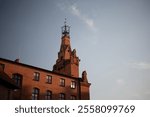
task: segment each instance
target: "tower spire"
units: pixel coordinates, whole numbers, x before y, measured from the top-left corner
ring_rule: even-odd
[[[79,61],[80,61],[76,54],[76,50],[74,48],[72,52],[70,41],[69,30],[70,32],[70,26],[67,25],[66,19],[65,17],[64,26],[60,27],[62,28],[62,35],[61,40],[60,51],[58,53],[58,59],[56,60],[56,64],[54,64],[53,69],[53,71],[59,73],[64,74],[70,76],[72,76],[78,78],[79,76]]]

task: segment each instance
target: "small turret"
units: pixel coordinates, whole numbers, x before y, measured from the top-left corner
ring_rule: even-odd
[[[82,78],[83,82],[89,83],[88,82],[87,77],[87,73],[88,72],[84,71],[82,73]]]

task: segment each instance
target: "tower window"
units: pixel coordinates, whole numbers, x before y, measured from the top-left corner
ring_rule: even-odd
[[[76,88],[76,82],[75,81],[71,81],[71,88],[74,89]]]
[[[60,101],[61,100],[65,100],[65,94],[64,93],[60,93],[59,96]]]
[[[12,75],[12,78],[18,86],[21,86],[22,82],[22,75],[21,75],[17,73],[16,73]]]
[[[34,79],[35,81],[39,81],[40,77],[40,73],[36,72],[34,72]]]
[[[48,75],[46,77],[46,83],[47,83],[51,84],[52,82],[52,76]]]
[[[60,86],[65,87],[65,79],[62,79],[61,77],[60,82]]]
[[[72,100],[76,100],[76,96],[72,95],[71,95],[70,99]]]
[[[51,100],[52,98],[52,92],[49,90],[47,90],[46,93],[46,98],[45,96],[46,100]]]
[[[32,93],[32,100],[38,100],[39,98],[39,94],[40,90],[37,88],[33,88]]]

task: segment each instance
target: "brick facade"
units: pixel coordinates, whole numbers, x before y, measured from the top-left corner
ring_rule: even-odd
[[[82,99],[90,99],[89,90],[89,88],[90,84],[83,80],[85,79],[81,78],[78,78],[65,75],[57,73],[47,70],[29,65],[24,64],[9,60],[0,58],[0,64],[6,65],[5,66],[4,71],[11,79],[13,76],[13,74],[18,74],[22,76],[21,83],[21,89],[17,89],[17,91],[14,91],[14,99],[21,99],[28,100],[32,99],[32,94],[33,88],[38,88],[40,93],[39,94],[39,99],[43,100],[46,99],[46,91],[48,90],[52,92],[52,99],[56,100],[59,99],[59,94],[63,93],[64,95],[65,93],[65,99],[71,99],[71,95],[72,96],[76,97],[74,98],[79,100]],[[40,74],[39,79],[37,82],[34,78],[34,74],[35,72]],[[65,84],[64,86],[60,86],[60,79],[64,79],[65,80]],[[50,83],[47,82],[47,76],[51,76],[52,78],[52,82]],[[71,86],[71,82],[75,82],[75,88],[72,88]],[[16,97],[16,93],[18,93],[17,95]]]
[[[0,64],[4,66],[4,71],[9,77],[13,79],[20,88],[13,91],[13,99],[24,99],[22,100],[38,99],[42,100],[47,99],[52,99],[56,100],[61,99],[65,99],[69,100],[72,99],[83,100],[90,99],[90,93],[89,91],[90,83],[88,83],[87,76],[86,72],[84,71],[81,78],[79,76],[79,59],[76,55],[76,51],[74,48],[73,52],[71,49],[69,32],[68,27],[65,23],[65,26],[63,26],[62,35],[62,39],[61,43],[60,50],[58,53],[58,58],[56,61],[56,63],[53,68],[53,71],[51,71],[37,67],[21,63],[20,63],[18,59],[15,61],[0,58]]]

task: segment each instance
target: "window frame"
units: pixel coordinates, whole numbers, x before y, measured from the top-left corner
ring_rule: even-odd
[[[51,75],[47,75],[46,78],[46,83],[51,84],[52,84],[52,76]]]
[[[59,100],[65,100],[66,98],[66,97],[65,93],[59,93]]]
[[[35,86],[32,90],[32,100],[38,100],[39,99],[40,89],[36,87]]]
[[[15,82],[17,86],[21,86],[22,84],[22,75],[17,73],[13,73],[12,76],[12,78]]]
[[[60,84],[58,84],[62,87],[65,87],[65,79],[64,78],[60,78]]]
[[[71,81],[71,86],[70,84],[71,89],[76,89],[76,83],[77,85],[76,81]]]
[[[38,72],[34,72],[34,76],[33,80],[35,81],[39,81],[40,79],[40,73]]]
[[[52,91],[48,90],[46,90],[46,94],[45,99],[47,100],[51,100],[52,98]]]

